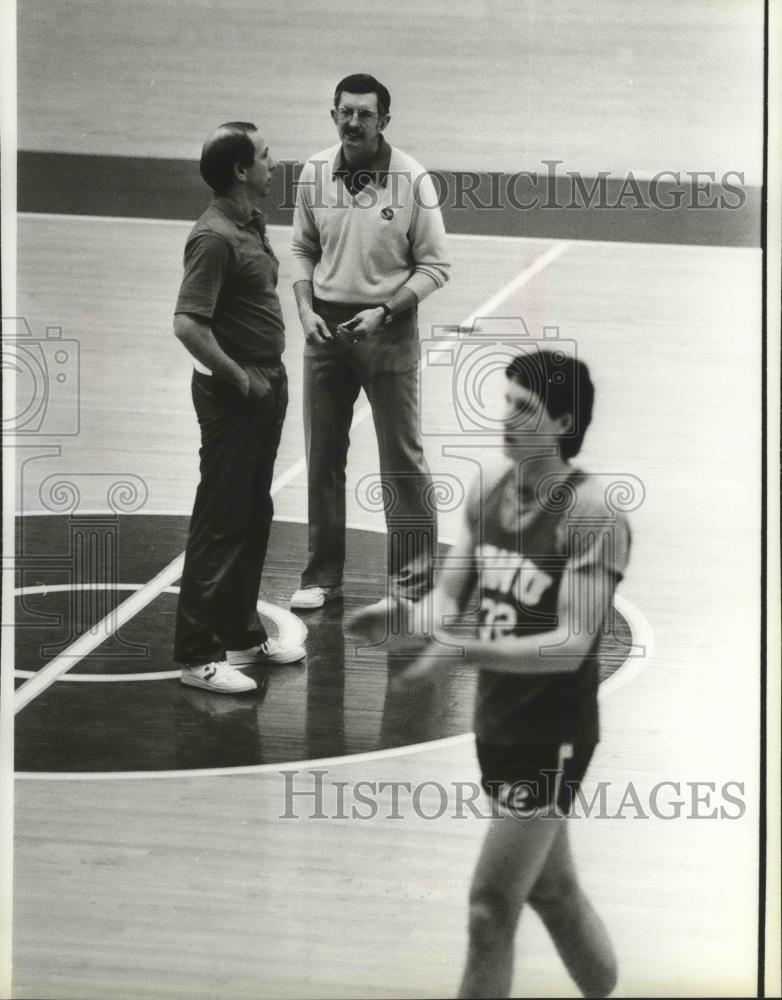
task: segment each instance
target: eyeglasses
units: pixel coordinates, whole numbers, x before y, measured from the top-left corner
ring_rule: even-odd
[[[357,115],[360,122],[368,122],[378,117],[377,113],[373,111],[365,109],[353,108],[345,106],[336,109],[336,114],[339,121],[344,122],[348,122],[352,119],[354,115]]]

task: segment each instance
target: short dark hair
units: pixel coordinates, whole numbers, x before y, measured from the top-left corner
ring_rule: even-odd
[[[537,348],[533,351],[518,354],[505,369],[507,377],[537,395],[542,401],[549,415],[554,419],[568,413],[574,418],[571,430],[559,438],[560,453],[564,459],[571,458],[580,451],[585,433],[591,421],[594,399],[594,388],[587,366],[579,360],[555,348]]]
[[[230,188],[235,179],[234,168],[236,164],[248,168],[254,163],[256,150],[248,134],[257,132],[256,126],[248,122],[229,122],[220,125],[213,135],[204,143],[200,161],[200,173],[204,180],[216,194],[223,194]]]
[[[365,94],[374,93],[377,97],[378,109],[381,116],[389,114],[391,100],[389,92],[385,86],[372,76],[368,74],[359,73],[350,75],[342,79],[337,85],[334,96],[334,107],[337,108],[343,92],[354,94]]]

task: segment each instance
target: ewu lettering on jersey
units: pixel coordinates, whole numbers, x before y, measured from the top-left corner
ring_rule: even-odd
[[[479,498],[473,494],[467,510],[474,541],[481,636],[489,642],[515,635],[541,634],[541,655],[545,656],[545,633],[556,629],[560,588],[566,568],[573,573],[600,571],[609,572],[617,582],[621,579],[629,555],[630,535],[626,517],[608,509],[604,497],[604,483],[575,468],[547,491],[548,500],[537,504],[526,499],[519,487],[517,466],[513,465]],[[475,707],[475,732],[479,741],[496,745],[556,743],[564,741],[595,744],[599,735],[597,700],[598,672],[597,653],[602,633],[612,625],[610,612],[581,664],[572,672],[542,675],[500,673],[480,670]]]

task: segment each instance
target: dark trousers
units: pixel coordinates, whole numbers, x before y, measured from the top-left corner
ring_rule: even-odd
[[[224,659],[226,649],[245,649],[265,641],[267,636],[256,607],[273,514],[270,487],[288,399],[286,373],[282,363],[267,365],[245,365],[251,380],[251,391],[248,397],[218,378],[193,372],[192,397],[201,433],[200,478],[190,524],[176,619],[174,658],[177,662],[194,666]]]
[[[380,493],[388,531],[388,573],[391,593],[416,598],[431,588],[437,529],[437,517],[430,472],[423,452],[418,417],[418,367],[402,371],[374,371],[360,356],[339,345],[334,349],[306,350],[304,366],[304,417],[308,483],[309,559],[302,576],[302,587],[331,586],[342,583],[345,558],[346,468],[350,428],[355,400],[363,386],[370,404],[378,443],[380,466]],[[377,510],[378,491],[364,487],[358,501]]]

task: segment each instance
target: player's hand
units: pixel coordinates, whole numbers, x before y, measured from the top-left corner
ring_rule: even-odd
[[[321,344],[331,342],[334,336],[331,332],[323,319],[313,311],[311,310],[300,314],[300,319],[307,344]]]
[[[378,331],[383,324],[385,314],[381,306],[360,311],[349,320],[343,323],[338,327],[338,331],[346,338],[355,343]]]
[[[373,604],[359,609],[351,614],[345,619],[344,628],[345,635],[354,641],[377,646],[382,645],[385,651],[397,653],[415,653],[420,651],[426,643],[429,637],[424,630],[419,605],[405,598],[395,597],[381,599]]]
[[[399,671],[394,678],[394,683],[402,687],[424,683],[434,683],[447,668],[449,661],[447,652],[442,645],[435,642],[429,644],[420,656],[410,665]]]

